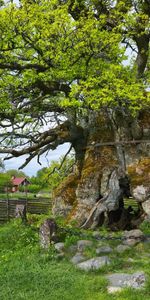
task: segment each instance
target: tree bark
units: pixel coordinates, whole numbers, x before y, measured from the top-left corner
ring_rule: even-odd
[[[73,172],[54,193],[54,200],[53,213],[64,215],[68,222],[75,221],[77,225],[83,228],[95,228],[104,223],[113,224],[111,212],[116,212],[114,219],[117,220],[117,214],[121,212],[118,218],[121,217],[123,206],[123,199],[132,195],[132,187],[129,169],[136,164],[142,159],[149,159],[150,151],[150,115],[147,111],[143,112],[135,119],[128,115],[125,119],[120,111],[120,115],[115,114],[113,117],[107,112],[103,113],[94,112],[90,117],[88,134],[84,142],[84,148],[82,140],[78,140],[78,148],[74,148],[77,152],[77,165]],[[80,152],[82,148],[84,151]]]

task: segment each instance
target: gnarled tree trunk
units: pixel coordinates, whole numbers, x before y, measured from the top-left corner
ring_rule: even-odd
[[[138,203],[142,203],[141,208],[141,215],[145,212],[143,202],[148,201],[150,207],[150,198],[146,195],[141,200],[137,200],[135,196],[135,191],[138,186],[142,186],[148,190],[150,179],[150,114],[146,111],[141,112],[136,119],[130,115],[126,115],[120,112],[114,114],[110,111],[103,113],[93,112],[89,118],[88,131],[86,127],[86,139],[77,140],[75,149],[77,157],[77,164],[74,170],[55,192],[54,197],[53,213],[62,215],[66,217],[68,221],[76,220],[78,226],[85,228],[94,228],[106,222],[110,227],[114,224],[120,224],[120,227],[124,228],[128,225],[126,221],[129,216],[129,211],[124,209],[124,199],[133,195]],[[147,216],[146,211],[144,216]]]

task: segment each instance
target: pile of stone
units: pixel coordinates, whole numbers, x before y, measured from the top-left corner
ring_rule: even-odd
[[[111,260],[108,255],[114,252],[118,253],[122,253],[131,249],[136,244],[144,241],[145,239],[143,232],[138,229],[129,231],[124,231],[122,239],[123,242],[114,249],[108,244],[104,244],[102,240],[100,242],[100,236],[97,232],[93,233],[93,240],[78,240],[76,244],[71,246],[66,249],[65,244],[61,242],[54,243],[53,245],[56,251],[56,257],[60,257],[62,258],[66,256],[70,257],[70,262],[74,265],[80,270],[87,271],[85,272],[91,271],[98,270],[111,264]],[[146,278],[144,273],[140,271],[134,274],[118,273],[107,275],[105,277],[108,282],[108,293],[120,292],[124,288],[134,288],[136,289],[143,288],[145,283]],[[44,222],[40,229],[40,236],[41,246],[47,250],[51,243],[50,236],[49,227],[47,222]],[[87,255],[88,249],[93,249],[94,247],[95,253],[95,257],[89,258]],[[128,262],[133,262],[133,259],[129,258]]]

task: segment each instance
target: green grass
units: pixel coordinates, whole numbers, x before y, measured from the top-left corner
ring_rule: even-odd
[[[5,300],[79,300],[115,300],[142,300],[140,299],[149,300],[150,298],[150,272],[148,263],[150,251],[148,244],[140,244],[131,250],[127,251],[123,254],[117,254],[114,250],[110,257],[112,263],[110,266],[99,271],[86,273],[78,270],[70,263],[68,258],[58,259],[53,247],[47,252],[39,248],[38,241],[38,232],[33,223],[32,226],[23,226],[20,222],[15,220],[0,227],[0,299]],[[145,289],[139,292],[133,290],[127,289],[120,293],[113,295],[108,295],[107,290],[107,282],[104,275],[113,272],[127,272],[131,273],[138,270],[143,270],[147,275],[147,285]],[[75,241],[75,238],[70,237],[70,244],[69,242],[69,238],[67,235],[66,244],[68,246]],[[95,250],[87,250],[87,254],[93,256]],[[132,263],[127,261],[129,256],[135,260]],[[103,241],[104,245],[109,242]],[[114,241],[114,248],[116,245],[116,241]],[[110,245],[113,247],[113,240]]]
[[[21,198],[26,199],[26,193],[16,192],[14,193],[9,193],[7,196],[7,193],[0,193],[0,199],[17,199]],[[28,198],[32,198],[30,199],[34,198],[34,194],[32,194],[28,193]]]
[[[9,193],[9,195],[6,194],[8,193],[0,193],[0,199],[21,199],[19,198],[24,199],[32,199],[36,200],[35,193],[26,193],[28,194],[21,192],[17,192],[13,193]],[[45,193],[40,196],[36,198],[46,198],[50,199],[50,194],[46,193]]]

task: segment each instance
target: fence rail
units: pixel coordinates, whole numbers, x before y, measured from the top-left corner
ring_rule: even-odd
[[[21,204],[26,206],[26,209],[27,213],[36,214],[47,214],[50,210],[52,206],[52,205],[51,201],[47,198],[43,198],[39,197],[41,198],[29,199],[22,198],[16,199],[0,199],[0,223],[6,222],[7,221],[15,217],[16,211],[16,206]]]

